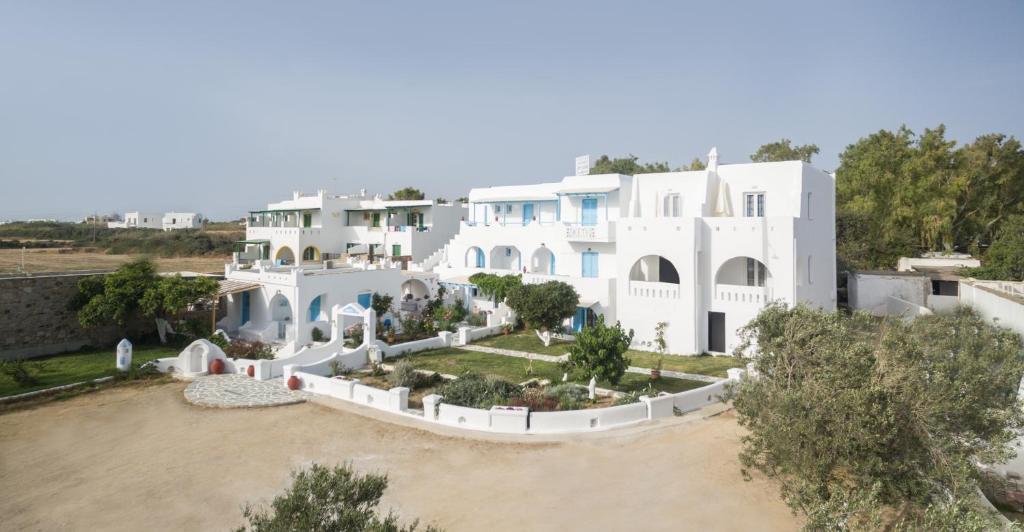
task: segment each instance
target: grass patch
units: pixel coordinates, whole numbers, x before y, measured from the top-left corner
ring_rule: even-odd
[[[517,384],[533,378],[548,379],[555,383],[561,382],[563,371],[556,363],[533,360],[533,375],[526,372],[530,361],[520,358],[465,350],[454,348],[445,348],[407,355],[416,368],[445,374],[458,375],[470,370],[486,375],[492,375]],[[653,383],[656,390],[672,393],[705,386],[706,382],[662,377]],[[647,375],[626,373],[618,385],[612,386],[604,381],[597,384],[601,387],[627,392],[645,388],[650,381]]]
[[[725,378],[727,369],[740,367],[744,367],[750,361],[730,356],[695,355],[691,356],[665,355],[663,361],[662,369]],[[659,357],[656,353],[633,350],[628,350],[626,355],[631,361],[632,366],[647,368],[654,368]]]
[[[28,387],[19,387],[8,375],[0,375],[0,397],[9,396],[62,385],[86,381],[119,373],[115,366],[115,347],[110,347],[102,350],[92,349],[72,353],[29,359],[44,362],[44,368],[37,376],[39,383]],[[177,356],[180,352],[179,348],[164,346],[135,346],[133,350],[133,364],[138,364],[159,358]]]
[[[531,329],[530,331],[517,331],[509,335],[499,335],[485,338],[474,342],[474,344],[489,347],[536,353],[554,356],[560,356],[566,354],[572,342],[557,340],[552,340],[551,345],[546,347]]]

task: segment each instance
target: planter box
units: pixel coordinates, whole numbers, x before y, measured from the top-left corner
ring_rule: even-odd
[[[490,411],[491,423],[491,429],[500,432],[523,433],[527,432],[529,413],[529,408],[523,407],[493,406]]]

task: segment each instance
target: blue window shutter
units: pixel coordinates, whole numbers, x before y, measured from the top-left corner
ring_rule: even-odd
[[[523,205],[522,212],[522,219],[523,225],[527,225],[531,222],[533,215],[534,209],[534,205],[531,203],[527,203]]]
[[[582,253],[582,277],[587,278],[594,278],[598,277],[598,253],[589,251]]]
[[[371,293],[367,292],[368,293],[362,293],[357,296],[357,302],[365,308],[370,308],[371,304]]]
[[[582,202],[582,225],[596,225],[597,221],[597,198],[584,198]]]

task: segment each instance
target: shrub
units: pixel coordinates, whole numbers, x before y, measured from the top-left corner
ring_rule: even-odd
[[[226,349],[231,342],[219,334],[212,334],[206,339],[213,344],[217,346],[226,352]]]
[[[570,410],[582,408],[589,402],[589,393],[587,389],[571,383],[561,383],[545,390],[545,395],[557,399],[559,410]]]
[[[436,392],[444,396],[445,403],[474,408],[488,409],[492,406],[508,404],[511,399],[522,397],[522,388],[516,384],[500,379],[492,377],[486,377],[476,372],[466,372],[457,379],[441,386]]]
[[[45,367],[45,363],[40,361],[27,361],[23,359],[0,360],[0,373],[6,375],[10,378],[20,387],[29,387],[38,384],[38,374],[42,372]]]
[[[240,358],[257,360],[262,359],[275,359],[273,348],[269,345],[259,341],[248,341],[239,339],[235,339],[223,349],[226,355],[231,358]]]
[[[268,509],[246,505],[242,511],[247,523],[237,531],[270,532],[295,530],[320,531],[414,531],[419,523],[414,521],[409,527],[400,526],[395,515],[390,512],[383,517],[379,515],[377,508],[388,484],[387,476],[378,474],[359,474],[348,464],[331,468],[315,463],[307,470],[292,473],[292,485],[281,495],[276,496]],[[427,532],[436,531],[434,527],[427,527]]]
[[[313,327],[311,334],[312,340],[315,342],[321,342],[325,339],[323,332],[317,327]]]
[[[348,328],[345,332],[345,338],[350,339],[357,345],[362,345],[364,338],[364,329],[361,323]]]
[[[394,366],[392,372],[388,374],[387,379],[390,386],[395,387],[405,387],[411,390],[415,389],[423,384],[425,379],[421,378],[421,374],[417,373],[412,362],[406,359],[397,362]]]
[[[618,384],[630,363],[630,359],[624,356],[633,338],[633,331],[624,332],[619,323],[610,327],[606,326],[603,315],[600,315],[594,325],[584,328],[576,334],[576,340],[569,348],[569,357],[566,365],[570,368],[581,370],[586,377],[594,377],[598,380]]]
[[[331,373],[331,377],[340,376],[346,376],[350,375],[353,371],[352,369],[346,366],[337,360],[333,360],[328,363]]]
[[[472,313],[467,317],[467,322],[470,326],[477,327],[482,327],[486,325],[486,314],[482,313]]]

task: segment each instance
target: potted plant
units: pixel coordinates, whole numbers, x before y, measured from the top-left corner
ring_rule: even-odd
[[[663,357],[659,356],[655,363],[655,367],[650,370],[650,380],[654,381],[660,379],[661,375],[661,371],[663,363]]]

